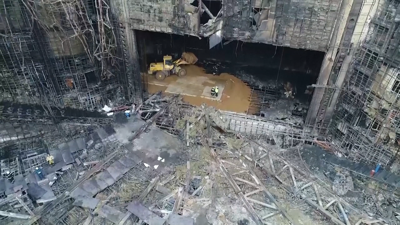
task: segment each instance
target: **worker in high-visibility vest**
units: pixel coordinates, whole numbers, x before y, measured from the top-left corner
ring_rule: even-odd
[[[40,180],[46,179],[45,178],[45,177],[43,173],[43,171],[41,167],[36,167],[35,169],[35,173],[38,175],[39,179]]]
[[[216,97],[218,97],[219,91],[219,90],[218,86],[214,86],[216,87],[212,87],[211,90],[211,96]]]
[[[48,154],[46,158],[46,162],[47,161],[49,165],[53,165],[54,163],[54,157],[52,155]]]

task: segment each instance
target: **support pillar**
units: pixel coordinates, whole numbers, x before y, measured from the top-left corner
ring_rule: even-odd
[[[140,70],[139,57],[137,47],[137,43],[135,31],[131,29],[129,21],[130,19],[130,11],[129,6],[127,0],[110,0],[111,8],[112,12],[117,19],[120,25],[119,30],[120,28],[121,37],[122,47],[123,57],[125,68],[125,76],[127,84],[123,85],[125,90],[127,100],[130,102],[134,102],[137,104],[141,104],[143,100],[143,85]]]
[[[341,50],[338,55],[340,60],[337,62],[341,63],[340,70],[336,72],[338,73],[335,83],[336,88],[329,105],[326,110],[324,118],[325,122],[330,123],[330,119],[331,120],[342,89],[345,82],[352,59],[355,52],[354,47],[357,47],[359,45],[358,41],[363,41],[357,36],[360,34],[354,34],[356,29],[357,25],[364,24],[366,23],[365,18],[361,18],[360,15],[363,11],[369,11],[375,6],[373,5],[363,8],[364,0],[354,0],[349,15],[346,28],[341,46]]]
[[[321,86],[323,88],[315,88],[313,96],[308,112],[306,120],[306,125],[315,125],[317,121],[317,115],[320,109],[326,88],[324,87],[330,85],[328,82],[329,81],[333,66],[334,66],[338,51],[342,41],[346,26],[348,17],[353,4],[353,0],[342,0],[339,13],[337,18],[336,18],[334,30],[332,34],[329,48],[323,60],[317,83],[317,86]]]

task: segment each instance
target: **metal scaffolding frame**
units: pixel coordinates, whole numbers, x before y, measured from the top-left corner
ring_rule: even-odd
[[[125,67],[123,60],[123,37],[112,27],[118,27],[118,21],[111,13],[107,0],[89,1],[84,0],[74,1],[56,1],[50,0],[39,2],[23,0],[13,1],[5,0],[0,3],[0,11],[2,11],[0,26],[0,78],[0,101],[9,101],[27,103],[43,104],[60,107],[68,107],[95,110],[112,101],[118,103],[131,100],[130,96],[124,94],[133,89],[141,92],[142,88],[140,82],[128,87],[126,80]]]
[[[383,165],[390,165],[393,160],[398,143],[400,132],[399,125],[397,125],[397,115],[400,108],[397,102],[400,90],[398,87],[399,83],[398,70],[399,29],[395,18],[397,14],[395,9],[400,5],[400,1],[390,0],[385,0],[378,3],[376,13],[369,25],[365,40],[356,49],[352,58],[351,66],[347,73],[347,81],[341,93],[340,99],[337,106],[337,111],[330,124],[329,128],[338,150],[344,152],[352,159],[358,161],[366,161],[374,164],[379,163]]]

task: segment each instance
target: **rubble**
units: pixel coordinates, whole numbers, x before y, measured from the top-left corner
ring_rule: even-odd
[[[312,135],[302,132],[295,135],[297,128],[270,121],[255,120],[251,117],[241,117],[241,123],[233,122],[233,115],[207,106],[195,107],[187,105],[176,96],[165,98],[157,95],[139,107],[138,111],[157,111],[150,117],[140,113],[135,117],[128,118],[124,123],[116,122],[105,128],[97,128],[86,137],[80,137],[57,145],[52,152],[55,164],[49,167],[42,162],[43,171],[54,171],[44,180],[38,180],[34,173],[30,173],[27,186],[16,175],[13,192],[7,192],[7,204],[2,203],[3,207],[12,203],[12,199],[28,198],[18,194],[11,195],[17,190],[27,190],[30,200],[44,205],[35,207],[30,203],[25,206],[29,211],[9,212],[8,218],[17,217],[30,221],[35,220],[45,223],[53,219],[68,224],[87,224],[105,221],[115,224],[136,224],[141,222],[152,224],[188,225],[193,224],[244,224],[248,225],[263,224],[372,224],[394,224],[398,219],[396,191],[391,192],[396,185],[384,187],[378,172],[374,178],[355,172],[352,164],[316,146],[306,145],[312,140]],[[265,122],[265,127],[254,134],[252,126],[259,126]],[[49,185],[51,176],[58,177]]]
[[[1,4],[0,27],[0,121],[0,224],[168,224],[172,225],[187,224],[284,224],[400,224],[399,191],[400,182],[398,156],[399,103],[398,52],[398,2],[394,1],[304,1],[141,1],[135,0],[63,1],[53,0],[31,1],[7,1]],[[200,58],[184,52],[182,59],[202,66],[183,66],[188,73],[181,77],[169,77],[162,82],[140,73],[152,67],[150,62],[166,55],[176,58],[183,51],[191,50]],[[211,88],[218,88],[220,94],[212,97]],[[170,66],[169,59],[162,63]]]

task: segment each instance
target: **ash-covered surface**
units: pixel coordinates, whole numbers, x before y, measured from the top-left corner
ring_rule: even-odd
[[[194,220],[194,224],[234,224],[251,225],[255,224],[250,215],[236,195],[215,159],[216,155],[224,160],[223,164],[230,174],[234,174],[238,178],[251,180],[250,176],[242,171],[247,167],[242,167],[243,161],[234,154],[235,148],[239,149],[248,156],[260,156],[265,153],[251,143],[236,138],[223,137],[220,132],[204,129],[206,119],[198,116],[205,112],[214,120],[212,115],[214,109],[204,110],[194,109],[187,111],[183,118],[182,125],[188,121],[192,126],[192,131],[188,137],[174,136],[162,130],[156,126],[151,126],[137,138],[132,141],[130,136],[146,122],[130,117],[127,123],[115,125],[115,136],[121,142],[125,142],[122,150],[109,165],[104,166],[115,181],[95,196],[104,205],[98,207],[97,200],[89,199],[90,203],[95,203],[101,212],[97,214],[86,211],[81,213],[95,224],[101,224],[101,219],[112,221],[118,224],[125,216],[128,211],[133,212],[126,207],[135,202],[139,202],[143,209],[153,218],[164,220],[168,218],[173,210],[173,217],[181,222]],[[324,191],[320,190],[321,196],[328,194],[332,191],[339,195],[359,209],[364,209],[376,218],[380,216],[386,218],[392,216],[397,202],[386,196],[380,195],[373,196],[369,191],[362,192],[360,181],[354,177],[354,173],[343,170],[339,171],[339,166],[332,165],[331,155],[320,149],[308,145],[298,152],[293,146],[302,146],[292,142],[292,148],[283,148],[278,144],[267,144],[260,141],[263,146],[283,158],[298,169],[308,174],[306,164],[301,162],[299,152],[311,168],[311,173],[327,183],[328,188]],[[284,209],[292,217],[304,224],[331,224],[313,208],[309,209],[300,196],[288,192],[263,169],[254,167],[255,173]],[[198,144],[198,140],[207,136],[210,137],[214,151]],[[287,220],[281,216],[275,216],[267,219],[272,224],[288,224]],[[253,204],[258,214],[262,217],[273,212],[266,208],[262,209]],[[239,184],[245,194],[255,190],[252,185]],[[264,194],[260,193],[250,197],[263,202],[268,202]],[[298,174],[296,179],[299,187],[308,183],[307,179],[302,180]],[[164,116],[173,117],[182,115],[173,110]],[[134,224],[136,216],[130,215],[128,219],[128,224]],[[87,184],[82,187],[87,191],[91,191],[91,186]],[[286,177],[282,176],[288,184],[291,180],[290,174]],[[68,218],[67,224],[79,224]],[[348,215],[353,216],[352,209],[347,208]],[[88,204],[85,208],[94,208],[94,204]],[[312,188],[306,194],[312,196]],[[278,162],[274,166],[284,166]],[[175,109],[172,102],[169,108]],[[180,201],[180,207],[174,207]],[[227,143],[221,146],[220,141]],[[124,170],[123,176],[119,170]],[[103,180],[100,176],[98,181]],[[135,215],[139,217],[144,215]]]
[[[336,174],[332,172],[335,167],[340,167],[347,170],[354,171],[368,178],[369,177],[374,180],[391,185],[398,187],[400,186],[400,176],[387,171],[384,169],[380,169],[372,178],[369,173],[376,168],[376,165],[369,165],[361,162],[357,163],[349,160],[343,157],[339,157],[335,155],[328,152],[320,147],[314,146],[305,145],[301,151],[302,157],[309,166],[312,171],[319,171],[323,173],[327,176],[332,180],[336,179],[335,178]]]
[[[397,213],[398,207],[400,205],[398,189],[400,179],[398,175],[389,172],[381,168],[372,178],[370,175],[371,170],[374,170],[376,165],[368,165],[364,163],[355,163],[343,157],[339,157],[324,150],[318,147],[314,146],[305,145],[300,151],[303,159],[306,163],[313,174],[319,177],[319,180],[325,180],[326,184],[330,186],[332,191],[353,206],[361,210],[369,216],[376,218],[382,218],[389,224],[399,224],[400,219]]]

